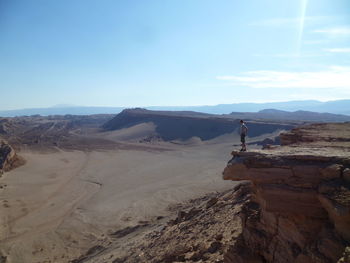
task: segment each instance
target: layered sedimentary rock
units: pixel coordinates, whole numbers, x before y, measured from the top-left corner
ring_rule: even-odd
[[[350,122],[346,123],[322,123],[310,125],[302,127],[295,128],[288,132],[282,133],[280,136],[281,141],[281,145],[301,145],[305,144],[309,147],[312,146],[316,146],[337,147],[341,149],[345,148],[345,150],[349,148],[350,144]]]
[[[6,171],[8,171],[14,168],[19,166],[24,163],[24,160],[17,155],[15,151],[6,141],[2,140],[0,140],[0,174],[1,174]]]
[[[253,184],[251,202],[243,210],[241,215],[243,230],[238,242],[235,243],[225,257],[226,262],[336,262],[343,256],[343,261],[349,255],[345,253],[350,240],[350,124],[312,125],[281,135],[282,144],[287,145],[269,150],[265,150],[249,152],[232,152],[233,157],[228,164],[223,173],[225,180],[250,180]]]

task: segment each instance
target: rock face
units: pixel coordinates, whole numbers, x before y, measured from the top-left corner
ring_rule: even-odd
[[[253,183],[252,198],[252,204],[244,209],[240,216],[243,224],[243,232],[239,239],[226,255],[226,262],[325,262],[337,262],[344,254],[343,258],[347,257],[345,249],[350,241],[350,187],[349,183],[350,153],[350,124],[314,125],[293,130],[287,134],[281,134],[281,140],[284,145],[288,145],[269,150],[242,153],[232,152],[233,157],[228,164],[223,173],[223,179],[228,180],[248,180]]]
[[[225,263],[225,255],[242,231],[240,219],[237,215],[241,213],[243,207],[248,207],[250,202],[251,183],[247,182],[236,185],[233,189],[218,193],[210,193],[200,198],[189,200],[187,204],[178,204],[171,209],[177,216],[166,222],[158,222],[163,220],[161,216],[154,221],[146,221],[142,222],[138,225],[121,229],[111,234],[115,244],[100,244],[96,245],[90,249],[82,256],[72,261],[73,263],[84,262],[91,262],[98,263],[102,262],[125,263],[165,263],[178,262]],[[135,239],[129,238],[136,234],[140,236]],[[96,248],[100,249],[95,253],[91,253],[92,250],[96,252]],[[146,230],[150,228],[153,230]]]
[[[19,166],[24,163],[23,159],[18,156],[15,151],[6,141],[2,140],[0,140],[0,174],[1,174],[14,168]]]

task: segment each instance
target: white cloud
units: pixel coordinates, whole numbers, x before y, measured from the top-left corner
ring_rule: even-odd
[[[335,53],[350,53],[350,48],[332,48],[328,49],[324,49],[325,51]]]
[[[340,26],[342,27],[337,27],[329,28],[314,30],[313,32],[317,33],[321,33],[326,34],[330,36],[349,36],[350,34],[350,26]]]
[[[313,72],[314,71],[298,72],[274,71],[263,70],[246,72],[239,75],[229,76],[218,76],[216,79],[229,82],[233,86],[245,86],[255,88],[335,88],[349,92],[350,90],[350,67],[333,66],[326,70]]]

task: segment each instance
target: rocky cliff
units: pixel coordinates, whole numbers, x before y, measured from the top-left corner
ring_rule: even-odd
[[[229,162],[223,173],[223,179],[228,180],[249,180],[253,183],[251,200],[240,213],[243,231],[238,240],[225,255],[226,262],[317,262],[348,262],[346,258],[348,254],[341,258],[350,242],[350,123],[344,124],[320,124],[294,129],[290,132],[281,135],[281,142],[284,146],[266,150],[247,152],[232,152],[233,157]]]
[[[0,140],[0,175],[4,172],[10,170],[23,164],[24,160],[16,154],[15,150],[4,140]]]

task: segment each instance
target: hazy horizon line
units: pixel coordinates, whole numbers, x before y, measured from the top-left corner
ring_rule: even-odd
[[[82,105],[60,104],[59,104],[51,106],[41,107],[28,107],[8,109],[0,109],[0,112],[9,111],[23,110],[42,109],[52,109],[81,108],[140,108],[163,107],[207,107],[223,105],[246,104],[268,104],[277,103],[300,102],[308,102],[306,101],[319,102],[323,103],[330,102],[339,101],[350,100],[350,98],[347,99],[343,99],[323,100],[312,100],[308,99],[302,100],[296,100],[276,101],[254,102],[255,101],[249,102],[239,102],[227,103],[209,104],[187,105],[159,105],[137,106],[135,105],[131,106],[104,106]]]

